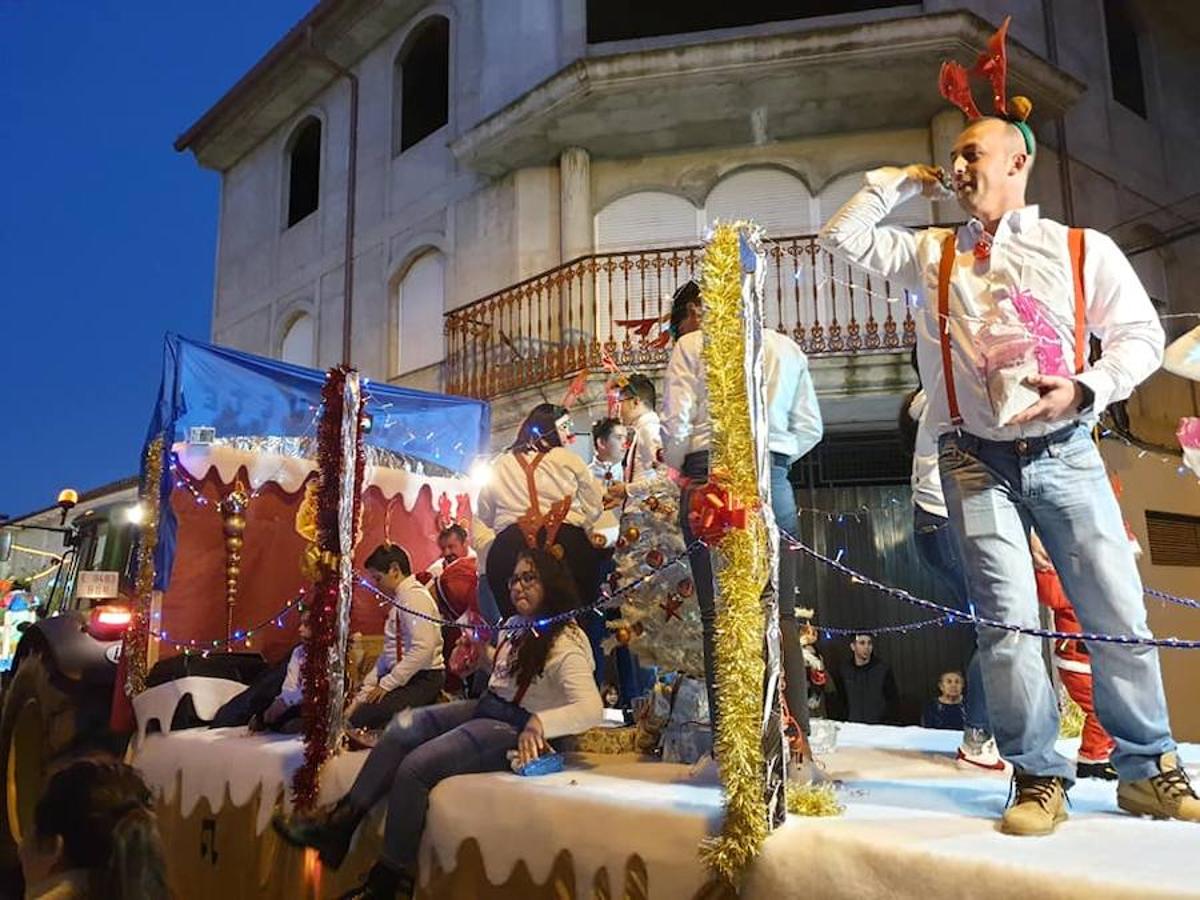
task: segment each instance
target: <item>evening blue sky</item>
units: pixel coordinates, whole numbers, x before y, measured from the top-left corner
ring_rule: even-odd
[[[207,0],[201,3],[156,0],[0,0],[0,173],[0,320],[5,348],[0,398],[0,513],[18,515],[53,504],[60,487],[84,491],[135,473],[160,378],[162,337],[167,330],[209,339],[219,177],[172,148],[173,141],[310,9],[314,0]]]

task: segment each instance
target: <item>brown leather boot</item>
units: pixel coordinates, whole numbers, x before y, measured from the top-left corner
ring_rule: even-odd
[[[1200,800],[1190,784],[1187,774],[1180,765],[1175,752],[1162,754],[1159,760],[1159,774],[1146,779],[1119,783],[1117,791],[1117,802],[1121,809],[1138,816],[1147,815],[1157,819],[1175,819],[1200,823]]]
[[[1007,834],[1022,836],[1038,836],[1051,834],[1060,822],[1067,820],[1065,787],[1061,778],[1053,776],[1038,776],[1015,772],[1013,780],[1015,796],[1001,818],[1001,831]]]

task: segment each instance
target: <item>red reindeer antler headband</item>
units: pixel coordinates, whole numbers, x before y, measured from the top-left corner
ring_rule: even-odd
[[[991,84],[994,115],[1011,123],[1021,133],[1028,153],[1034,153],[1035,143],[1033,134],[1026,120],[1032,110],[1032,103],[1027,97],[1013,96],[1010,103],[1006,98],[1007,60],[1006,39],[1011,17],[1006,17],[1002,25],[991,37],[984,52],[980,54],[971,70],[954,61],[943,61],[939,75],[939,90],[942,96],[961,110],[970,121],[981,118],[982,114],[974,102],[969,80],[972,74],[987,79]]]

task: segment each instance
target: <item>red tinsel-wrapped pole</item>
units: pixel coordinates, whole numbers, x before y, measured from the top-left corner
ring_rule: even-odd
[[[361,505],[361,484],[364,468],[362,449],[362,416],[364,403],[357,373],[343,366],[331,370],[322,391],[323,404],[317,431],[317,457],[319,477],[316,501],[318,564],[309,616],[310,634],[301,673],[304,700],[303,713],[305,754],[291,784],[297,809],[310,809],[318,802],[320,769],[337,745],[344,702],[344,667],[352,589],[352,558]]]

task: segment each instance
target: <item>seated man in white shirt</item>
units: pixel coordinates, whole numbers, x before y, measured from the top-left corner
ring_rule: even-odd
[[[434,598],[413,574],[409,555],[403,548],[392,544],[382,544],[371,553],[364,565],[368,576],[381,593],[396,600],[386,618],[383,652],[347,712],[348,721],[351,727],[373,729],[385,727],[396,713],[404,709],[428,705],[436,701],[445,682],[442,635],[441,628],[436,622],[440,617]]]
[[[278,695],[262,713],[251,718],[249,725],[251,731],[269,730],[284,733],[298,733],[301,729],[302,686],[301,671],[306,653],[305,646],[311,635],[308,610],[304,610],[299,614],[298,627],[299,644],[291,651],[285,676]]]
[[[768,445],[771,456],[772,509],[779,529],[793,536],[799,531],[794,491],[789,480],[790,466],[817,445],[823,435],[823,422],[805,354],[791,338],[765,328],[763,361],[767,399]],[[671,318],[674,333],[679,333],[676,323],[693,328],[678,338],[665,374],[663,429],[665,462],[695,483],[703,483],[708,477],[711,424],[703,358],[703,332],[694,305],[699,293],[678,290]],[[807,731],[807,680],[795,611],[794,555],[781,549],[778,581],[781,635],[789,709],[803,731]],[[700,545],[689,552],[704,631],[704,650],[710,703],[714,724],[720,713],[713,683],[715,614],[714,585],[708,549]],[[680,504],[681,524],[686,542],[692,543],[687,521],[688,502],[686,492]],[[804,741],[802,734],[792,735],[794,748],[803,749]]]
[[[1027,535],[1031,523],[1041,536],[1086,632],[1151,638],[1138,569],[1102,459],[1089,434],[1099,411],[1128,396],[1161,362],[1164,338],[1154,307],[1121,249],[1104,233],[1071,229],[1045,217],[1024,198],[1036,154],[1033,134],[1021,119],[988,117],[975,120],[957,137],[951,155],[953,193],[971,221],[957,229],[932,228],[917,232],[881,224],[901,202],[919,195],[945,196],[947,174],[927,164],[878,169],[820,232],[824,248],[903,287],[922,291],[931,300],[915,311],[919,365],[929,399],[924,421],[939,437],[939,469],[951,526],[962,548],[970,596],[981,616],[1032,629],[1040,623]],[[1015,766],[1015,797],[1002,817],[1001,830],[1017,835],[1049,834],[1067,817],[1065,793],[1076,776],[1074,764],[1056,751],[1059,713],[1038,637],[983,627],[977,632],[989,713],[1000,753]],[[1111,759],[1120,776],[1116,803],[1133,814],[1200,821],[1200,803],[1179,763],[1168,717],[1156,647],[1090,641],[1098,716],[1117,743]],[[1031,375],[1006,377],[1011,366],[992,366],[989,339],[1000,324],[1038,348]],[[1103,354],[1089,368],[1086,353],[1089,332],[1103,337]]]

